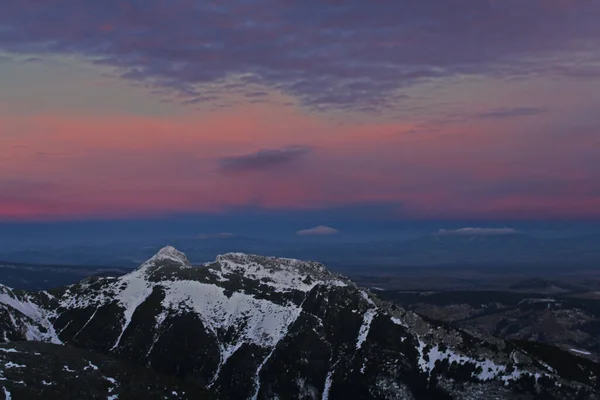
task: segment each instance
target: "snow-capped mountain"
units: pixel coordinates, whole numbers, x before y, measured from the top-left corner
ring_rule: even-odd
[[[493,338],[481,341],[448,326],[425,321],[417,315],[382,301],[342,276],[332,273],[318,263],[234,253],[219,256],[213,263],[192,267],[184,254],[171,247],[165,247],[134,271],[118,278],[95,278],[49,293],[17,293],[0,286],[0,341],[31,340],[58,343],[93,351],[148,367],[157,372],[176,376],[214,393],[221,399],[417,399],[444,398],[478,399],[528,398],[596,398],[599,382],[593,371],[585,371],[576,378],[560,376],[551,361],[530,355],[512,343]]]

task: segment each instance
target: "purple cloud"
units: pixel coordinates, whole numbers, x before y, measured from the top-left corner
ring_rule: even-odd
[[[112,0],[100,3],[75,0],[21,1],[0,0],[0,51],[28,54],[58,53],[83,55],[99,63],[118,68],[123,78],[147,85],[171,89],[182,102],[205,98],[205,85],[240,85],[233,89],[248,95],[270,88],[295,96],[302,105],[319,109],[388,110],[404,99],[401,89],[435,78],[466,74],[521,75],[528,73],[561,73],[561,67],[547,62],[562,54],[562,64],[577,64],[580,70],[567,72],[578,75],[596,73],[584,65],[581,53],[598,53],[600,2],[593,0],[566,1],[554,0],[460,0],[380,1],[375,4],[361,0],[333,1],[301,0],[234,0],[227,2],[175,0]]]
[[[229,173],[246,171],[265,170],[280,165],[289,163],[305,155],[311,151],[311,148],[304,146],[290,146],[277,149],[263,149],[253,153],[238,156],[226,157],[220,159],[219,164],[221,171]]]
[[[548,112],[548,109],[543,107],[514,107],[512,108],[504,108],[490,111],[476,115],[476,117],[481,118],[508,118],[517,117],[532,116],[542,114]]]

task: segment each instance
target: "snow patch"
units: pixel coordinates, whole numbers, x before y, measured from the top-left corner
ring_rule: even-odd
[[[49,322],[50,313],[43,309],[32,301],[32,299],[28,294],[24,295],[20,298],[8,287],[0,285],[0,304],[3,304],[17,311],[34,323],[28,323],[28,321],[24,321],[24,327],[16,321],[9,309],[9,316],[14,327],[18,330],[25,330],[25,336],[27,340],[49,342],[57,344],[62,344],[55,331],[53,325]],[[41,331],[39,327],[44,328]]]
[[[114,378],[108,377],[104,377],[104,379],[111,383],[113,386],[117,386],[118,384],[118,383]]]
[[[92,369],[93,370],[97,370],[99,369],[96,365],[92,364],[89,360],[88,362],[88,364],[85,368],[84,366],[84,370]]]
[[[366,359],[365,362],[364,360],[360,370],[361,374],[365,374],[364,373],[366,369]]]
[[[593,353],[584,350],[580,350],[572,348],[571,347],[570,351],[579,354],[586,355],[590,355]]]
[[[115,343],[111,349],[111,351],[116,349],[119,345],[123,335],[130,323],[135,310],[142,304],[151,293],[153,285],[145,279],[144,273],[140,270],[137,270],[119,279],[119,285],[126,285],[125,289],[120,292],[117,298],[120,304],[124,309],[124,320],[121,331]]]
[[[326,377],[322,396],[322,400],[327,400],[329,399],[329,395],[331,388],[334,371],[333,369],[328,372],[328,373]]]
[[[261,363],[258,367],[255,374],[255,392],[251,400],[257,400],[261,385],[260,380],[260,374],[264,366],[268,361],[271,357],[275,351],[278,343],[285,337],[284,333],[277,338],[277,343],[274,344],[270,352]],[[288,329],[297,319],[301,314],[305,299],[295,311],[295,313],[288,318],[287,322]],[[287,334],[287,327],[286,332]]]
[[[264,299],[258,299],[248,294],[235,292],[228,298],[224,293],[224,289],[218,286],[194,281],[176,281],[166,283],[164,287],[165,291],[165,297],[162,303],[163,308],[172,310],[176,313],[186,309],[194,312],[200,317],[202,321],[216,336],[219,329],[226,331],[231,327],[235,327],[239,331],[241,340],[263,347],[272,347],[286,334],[289,324],[294,321],[300,311],[299,307],[292,303],[280,305]]]
[[[455,362],[460,365],[468,363],[475,365],[476,368],[481,368],[480,372],[473,372],[472,377],[481,381],[486,381],[500,378],[506,384],[511,381],[517,380],[524,375],[532,375],[539,379],[542,375],[538,373],[533,373],[526,371],[522,371],[515,367],[511,373],[507,373],[507,367],[504,365],[499,365],[489,359],[479,360],[466,356],[460,355],[449,349],[441,351],[438,345],[431,347],[428,353],[425,352],[426,343],[419,339],[419,345],[418,349],[419,353],[418,365],[421,370],[429,374],[434,370],[436,361],[448,360],[450,365]],[[427,360],[425,357],[427,355]]]
[[[17,368],[26,368],[26,365],[17,364],[10,361],[4,364],[4,368],[8,369]]]
[[[395,324],[403,327],[408,329],[410,327],[405,322],[400,319],[395,317],[390,317],[391,321]]]
[[[369,332],[371,323],[372,323],[373,319],[377,313],[377,309],[368,309],[363,316],[363,322],[359,330],[359,332],[356,347],[357,350],[361,348],[367,337]]]
[[[119,385],[115,378],[109,377],[105,377],[103,378],[111,384],[111,386],[109,389],[109,393],[112,393]],[[115,398],[118,398],[118,394],[117,397]]]
[[[21,353],[15,349],[9,348],[0,348],[0,352],[9,353]]]
[[[64,371],[72,373],[77,372],[74,370],[72,370],[68,367],[70,366],[65,365],[63,368]]]
[[[97,307],[88,320],[77,332],[73,337],[73,339],[77,337],[88,325],[93,319],[97,313],[100,307]],[[66,327],[64,328],[65,330],[72,321],[71,322],[70,320]]]
[[[369,296],[365,291],[361,291],[361,296],[367,301],[369,305],[374,306],[376,306],[372,299]]]
[[[257,400],[261,385],[260,380],[260,374],[265,364],[266,364],[273,354],[275,350],[275,348],[273,348],[269,354],[265,358],[258,367],[255,376],[255,392],[251,399],[253,400]]]

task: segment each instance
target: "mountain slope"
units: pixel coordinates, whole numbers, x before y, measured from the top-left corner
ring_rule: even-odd
[[[62,399],[67,393],[69,398],[133,399],[162,399],[166,398],[181,399],[192,398],[206,400],[215,398],[197,386],[126,362],[80,349],[41,342],[18,342],[7,344],[0,344],[0,398],[25,399]]]
[[[58,338],[51,321],[52,313],[51,308],[47,308],[43,303],[53,300],[53,297],[45,291],[34,294],[30,294],[23,292],[15,291],[8,287],[0,284],[0,343],[5,342],[23,340],[28,340],[41,341],[60,344],[61,342]]]
[[[55,341],[128,360],[215,391],[220,398],[281,399],[410,399],[451,398],[471,399],[488,398],[557,398],[596,398],[599,379],[588,367],[577,378],[566,380],[555,372],[556,367],[531,356],[513,344],[496,339],[479,340],[448,326],[427,322],[414,314],[380,300],[343,277],[329,272],[322,264],[233,253],[217,257],[216,261],[199,267],[192,267],[184,255],[171,247],[166,247],[132,273],[116,278],[93,278],[49,294],[26,294],[0,297],[0,303],[20,317],[20,313],[42,326],[48,326],[58,336],[34,337],[23,334],[26,339]],[[27,303],[41,310],[39,314],[22,312]]]

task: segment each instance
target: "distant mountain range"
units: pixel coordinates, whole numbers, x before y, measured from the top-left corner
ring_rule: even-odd
[[[547,266],[592,267],[600,265],[600,235],[560,238],[541,238],[521,233],[506,234],[434,234],[407,240],[338,243],[313,239],[294,242],[288,242],[237,236],[182,238],[173,238],[167,242],[185,252],[193,262],[203,262],[212,260],[219,254],[230,252],[243,252],[314,260],[326,263],[336,270],[341,270],[345,267],[376,266],[380,267],[466,265],[481,267],[486,266],[513,266],[528,265]],[[100,266],[134,267],[149,257],[162,246],[156,242],[138,243],[92,244],[82,246],[51,248],[34,248],[17,251],[0,251],[0,260],[12,263]]]
[[[77,398],[134,399],[146,390],[147,398],[252,399],[358,399],[373,400],[416,399],[597,399],[600,388],[600,367],[591,361],[555,348],[549,349],[490,337],[481,339],[442,323],[432,322],[378,297],[318,263],[234,253],[226,254],[205,265],[192,266],[184,254],[166,246],[135,270],[119,277],[94,277],[54,291],[22,292],[0,285],[0,343],[0,392],[6,398],[47,398],[61,394]]]

